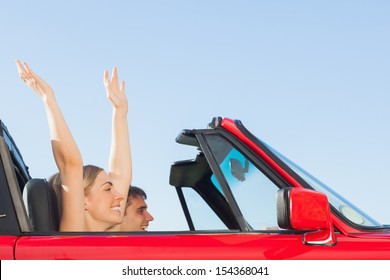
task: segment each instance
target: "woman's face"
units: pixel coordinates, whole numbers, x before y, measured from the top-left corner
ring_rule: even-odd
[[[114,187],[109,177],[105,171],[101,171],[96,178],[94,184],[86,195],[85,198],[85,204],[87,224],[87,229],[92,230],[105,230],[110,226],[118,224],[122,222],[122,217],[120,203],[124,198],[122,194],[117,191]]]

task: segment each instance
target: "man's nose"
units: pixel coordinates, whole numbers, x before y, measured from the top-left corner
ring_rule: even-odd
[[[154,218],[147,210],[147,220],[149,221],[153,221],[154,219]]]

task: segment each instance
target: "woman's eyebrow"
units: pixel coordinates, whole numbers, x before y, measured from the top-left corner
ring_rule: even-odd
[[[100,186],[102,187],[106,185],[106,184],[110,184],[108,185],[113,186],[113,183],[109,181],[108,181],[104,183]]]

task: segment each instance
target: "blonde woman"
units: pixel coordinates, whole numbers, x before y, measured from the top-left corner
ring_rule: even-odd
[[[119,86],[117,70],[115,66],[110,79],[107,69],[104,73],[104,80],[107,96],[113,108],[112,121],[112,136],[108,174],[101,168],[92,165],[84,166],[81,154],[67,125],[55,98],[52,88],[25,63],[15,60],[20,77],[41,99],[45,109],[49,126],[51,142],[54,158],[59,172],[51,180],[55,188],[61,209],[60,231],[104,231],[117,224],[121,223],[124,214],[127,195],[132,178],[132,166],[127,117],[128,109],[128,104],[125,92],[125,84],[123,80]]]

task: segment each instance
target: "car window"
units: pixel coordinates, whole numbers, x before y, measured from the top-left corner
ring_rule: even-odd
[[[229,229],[225,225],[212,210],[198,193],[191,188],[183,188],[183,193],[187,203],[187,205],[191,214],[192,221],[196,230],[225,230]]]
[[[241,212],[249,225],[253,230],[272,229],[277,229],[276,202],[276,194],[279,188],[241,152],[220,135],[206,135],[206,140],[210,147],[237,203]],[[214,174],[211,180],[221,192],[223,192]]]

